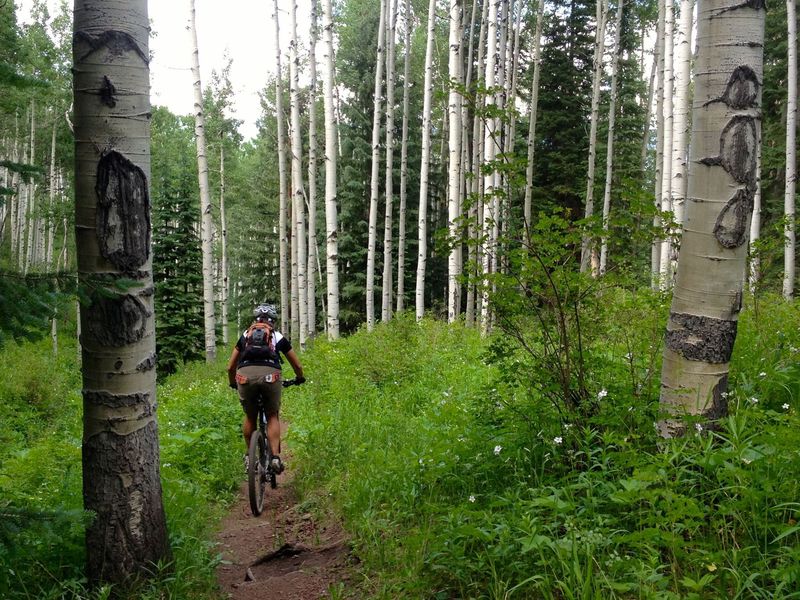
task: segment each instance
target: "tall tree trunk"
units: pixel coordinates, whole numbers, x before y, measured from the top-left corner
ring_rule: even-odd
[[[756,190],[754,194],[753,211],[750,227],[749,242],[749,254],[750,258],[749,273],[749,288],[751,293],[755,295],[760,277],[760,257],[756,247],[757,243],[760,238],[761,217],[762,203],[761,199],[762,195],[761,187],[761,149],[762,141],[759,137],[758,146],[758,151],[756,171]]]
[[[411,15],[411,9],[410,0],[405,0],[404,19],[404,62],[401,154],[401,163],[399,201],[397,287],[397,312],[405,310],[405,270],[407,199],[408,165],[408,136],[410,76]]]
[[[531,85],[529,113],[529,130],[527,146],[526,186],[525,191],[523,211],[524,224],[527,237],[532,223],[532,197],[535,151],[535,138],[537,123],[539,83],[541,67],[541,43],[545,0],[538,0],[536,21],[532,53],[533,73]]]
[[[595,179],[597,130],[599,118],[600,86],[602,77],[604,45],[607,11],[607,0],[596,0],[596,29],[593,68],[593,80],[590,122],[589,147],[586,190],[585,195],[585,218],[590,219],[594,213],[593,195]],[[593,243],[590,235],[585,234],[582,241],[581,262],[580,268],[581,272],[585,272],[589,269]]]
[[[692,30],[694,7],[694,0],[681,0],[680,23],[676,31],[675,44],[675,94],[673,132],[671,192],[674,216],[678,229],[674,234],[679,234],[683,221],[683,215],[685,202],[688,166],[688,147],[691,65]]]
[[[664,148],[664,128],[663,107],[664,71],[663,67],[664,59],[664,36],[665,4],[663,0],[658,0],[658,15],[656,40],[658,61],[656,95],[656,140],[654,190],[654,201],[655,213],[653,219],[653,231],[660,231],[662,224],[662,220],[660,215]],[[658,289],[660,282],[661,248],[662,247],[661,236],[657,236],[651,243],[651,285],[654,289]]]
[[[648,92],[644,107],[645,111],[644,129],[642,138],[641,157],[640,163],[642,171],[645,171],[648,152],[650,145],[650,132],[653,98],[658,85],[656,77],[660,60],[660,40],[657,33],[655,42],[648,87]],[[642,55],[645,54],[644,44],[646,37],[643,35]]]
[[[297,7],[297,0],[292,0],[291,16],[290,69],[291,134],[292,150],[292,170],[293,218],[295,225],[295,240],[297,256],[297,275],[299,330],[298,338],[301,347],[305,347],[308,330],[308,304],[306,274],[308,257],[305,215],[305,196],[302,168],[302,139],[300,127],[300,113],[299,74],[300,62],[298,50],[297,21],[296,17]]]
[[[388,321],[392,318],[393,256],[393,167],[394,145],[394,120],[395,66],[395,43],[394,34],[397,22],[398,0],[387,0],[391,6],[390,16],[386,17],[386,80],[387,84],[386,99],[386,130],[385,139],[386,143],[385,188],[384,256],[383,276],[382,285],[382,321]]]
[[[619,56],[621,52],[620,45],[620,40],[622,25],[622,17],[624,9],[624,0],[619,0],[616,12],[614,46],[611,70],[611,88],[609,94],[608,126],[607,145],[606,166],[602,220],[603,236],[601,242],[599,269],[601,275],[606,272],[608,249],[608,238],[613,167],[614,138],[617,96],[617,87]]]
[[[308,108],[309,126],[308,195],[308,255],[307,270],[308,332],[310,336],[316,335],[317,328],[316,303],[316,285],[318,254],[316,229],[317,213],[317,135],[316,107],[317,97],[317,79],[316,46],[318,33],[317,28],[317,0],[311,0],[311,28],[309,56],[310,82],[310,88]]]
[[[274,0],[273,11],[275,30],[275,53],[276,77],[275,82],[277,135],[278,172],[279,182],[279,245],[281,313],[281,328],[284,333],[288,331],[290,336],[294,336],[297,332],[290,327],[292,314],[291,307],[292,300],[297,296],[290,294],[289,253],[289,224],[288,207],[289,203],[286,170],[286,142],[283,103],[283,92],[280,41],[280,25],[278,7],[278,0]]]
[[[49,175],[49,215],[45,218],[47,219],[46,236],[46,246],[44,260],[46,266],[46,270],[53,270],[54,245],[56,224],[51,215],[55,212],[56,202],[56,190],[58,182],[55,155],[56,157],[56,144],[57,122],[58,121],[54,120],[51,137],[51,149]]]
[[[387,3],[391,0],[380,0],[380,12],[377,43],[373,101],[372,158],[370,200],[369,208],[366,286],[366,316],[368,332],[373,330],[375,322],[374,291],[375,265],[377,229],[377,217],[379,194],[380,151],[381,96],[384,62],[384,48],[386,28],[385,23],[387,16]]]
[[[747,237],[756,186],[758,143],[759,138],[765,11],[762,3],[732,5],[726,0],[706,0],[698,5],[698,48],[686,218],[666,335],[661,382],[661,409],[671,417],[658,423],[661,435],[667,437],[685,432],[684,414],[716,419],[727,413],[726,395],[729,363],[735,340],[746,269]]]
[[[222,330],[223,344],[227,347],[229,339],[229,273],[227,249],[227,226],[225,206],[225,177],[224,132],[220,132],[220,210],[221,246],[221,275],[222,283],[221,287],[222,303]]]
[[[795,223],[796,160],[797,98],[797,25],[795,0],[786,0],[788,28],[788,42],[787,57],[788,61],[787,90],[786,149],[784,211],[785,218],[784,243],[784,263],[783,296],[788,300],[792,300],[794,291],[796,242]]]
[[[673,72],[674,28],[674,9],[672,0],[661,0],[665,3],[664,12],[664,46],[663,99],[663,163],[661,177],[661,213],[673,213],[672,182],[673,134],[674,119],[673,108],[674,76]],[[662,289],[668,289],[671,285],[672,278],[671,271],[671,253],[672,245],[670,237],[665,226],[660,253],[660,282]]]
[[[149,185],[150,167],[148,11],[146,1],[76,0],[74,8],[74,85],[76,237],[79,278],[90,299],[80,305],[83,387],[83,507],[95,515],[86,528],[87,573],[90,583],[111,582],[125,588],[135,576],[153,576],[153,565],[170,558],[159,474],[159,451],[156,415],[155,330],[154,326]]]
[[[459,90],[462,81],[461,76],[460,48],[462,35],[461,24],[461,9],[459,0],[449,0],[449,93],[448,106],[449,128],[448,218],[449,222],[449,234],[451,246],[448,259],[448,322],[453,323],[458,315],[458,300],[460,296],[458,251],[456,241],[459,237],[460,190],[461,144],[461,94]]]
[[[35,234],[37,229],[36,224],[36,202],[35,204],[37,186],[33,177],[26,187],[27,191],[26,218],[25,220],[26,230],[26,240],[24,264],[23,272],[27,273],[34,263]],[[30,149],[28,159],[28,163],[31,167],[35,165],[36,113],[35,101],[32,97],[30,107]]]
[[[430,0],[428,13],[425,64],[424,89],[421,152],[420,183],[418,219],[418,233],[419,237],[415,297],[416,320],[421,320],[424,315],[425,286],[427,251],[427,217],[431,138],[431,107],[433,87],[433,49],[436,0]]]
[[[208,177],[208,165],[206,153],[205,125],[196,24],[195,0],[190,0],[190,25],[192,40],[192,72],[194,83],[194,110],[201,213],[201,233],[204,319],[206,362],[213,362],[216,357],[216,346],[213,263],[213,222]]]

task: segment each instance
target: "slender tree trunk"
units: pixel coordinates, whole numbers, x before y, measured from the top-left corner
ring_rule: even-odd
[[[425,303],[425,286],[427,251],[427,217],[431,138],[431,107],[433,88],[433,49],[436,0],[429,0],[425,65],[423,112],[422,128],[420,182],[418,221],[418,231],[419,235],[415,298],[416,319],[420,320],[424,317]]]
[[[461,20],[461,9],[459,0],[449,0],[449,72],[450,85],[448,105],[449,129],[448,217],[449,223],[449,234],[451,246],[448,259],[448,322],[453,323],[458,315],[458,299],[460,297],[458,252],[455,241],[459,238],[459,223],[461,147],[461,95],[457,86],[461,86],[461,63],[459,55],[462,35]]]
[[[54,119],[51,138],[51,150],[49,176],[49,211],[52,215],[56,206],[57,173],[55,155],[56,157],[56,143],[57,123]],[[47,215],[46,240],[46,247],[44,256],[44,260],[47,270],[53,269],[54,244],[56,224],[52,216]]]
[[[317,39],[317,0],[311,0],[311,28],[309,56],[310,82],[310,88],[308,108],[309,128],[308,191],[308,255],[307,272],[308,332],[310,336],[316,335],[317,328],[316,303],[316,287],[317,267],[319,259],[317,245],[316,225],[317,215],[317,123],[316,119],[317,83],[316,47]]]
[[[599,274],[604,274],[606,270],[608,251],[608,239],[611,193],[613,173],[613,163],[614,141],[617,95],[617,87],[619,56],[621,52],[620,45],[620,40],[622,25],[622,17],[624,9],[624,0],[619,0],[616,12],[614,47],[611,69],[611,87],[609,95],[608,127],[606,165],[602,219],[603,235],[601,242],[601,247],[599,267]]]
[[[195,0],[190,0],[190,23],[193,48],[192,55],[192,72],[194,83],[194,111],[201,212],[201,228],[203,296],[206,362],[213,362],[216,357],[216,345],[213,264],[213,229],[212,208],[209,189],[203,104],[195,10]]]
[[[523,211],[524,225],[528,236],[532,222],[532,198],[535,151],[535,139],[537,123],[539,83],[541,67],[541,43],[545,0],[538,0],[536,21],[532,54],[533,72],[530,95],[529,118],[529,132],[527,144],[526,186],[525,191]]]
[[[604,45],[607,13],[607,0],[596,0],[596,33],[595,38],[593,82],[590,121],[589,148],[587,178],[585,197],[585,219],[590,219],[594,213],[593,195],[595,179],[597,130],[599,118],[600,86],[602,77]],[[582,242],[581,263],[580,272],[585,272],[589,269],[592,249],[591,235],[585,234]]]
[[[731,6],[727,0],[708,0],[700,3],[698,14],[698,49],[685,229],[683,235],[670,315],[666,333],[661,383],[661,409],[671,417],[659,423],[661,435],[667,437],[682,434],[688,425],[681,419],[685,415],[703,416],[713,421],[727,413],[726,395],[729,363],[735,340],[746,270],[747,239],[756,185],[758,142],[759,138],[765,11],[762,4]]]
[[[461,177],[463,188],[461,198],[471,197],[467,213],[467,229],[465,242],[467,243],[467,280],[466,303],[464,310],[466,326],[470,327],[474,324],[475,284],[473,275],[474,253],[474,248],[472,241],[475,235],[474,219],[475,215],[475,198],[473,194],[473,183],[469,176],[472,172],[473,165],[471,163],[472,153],[476,140],[471,140],[472,146],[470,144],[471,125],[468,99],[471,95],[475,98],[475,88],[473,81],[474,34],[477,15],[477,0],[473,0],[467,38],[469,40],[466,64],[465,87],[467,97],[462,99],[462,170]],[[464,272],[463,250],[462,252],[460,269]]]
[[[379,194],[380,151],[381,96],[384,62],[384,48],[386,28],[385,23],[387,16],[387,3],[391,0],[380,0],[380,13],[377,43],[373,101],[372,159],[368,235],[366,286],[366,316],[368,332],[373,330],[375,323],[374,292],[375,264],[377,229],[377,217]]]
[[[411,7],[410,0],[405,0],[404,21],[404,59],[402,129],[401,150],[401,165],[399,199],[398,246],[397,281],[397,312],[405,310],[405,270],[407,199],[408,167],[408,135],[410,76],[411,15]]]
[[[657,48],[658,62],[656,96],[656,135],[654,203],[656,212],[653,218],[653,231],[659,231],[663,223],[660,215],[664,148],[663,90],[664,86],[664,37],[665,4],[663,0],[658,0]],[[653,240],[651,247],[651,285],[655,290],[660,286],[661,249],[662,245],[660,236]]]
[[[756,293],[760,277],[760,258],[756,246],[760,236],[761,216],[762,204],[761,199],[762,195],[761,188],[761,149],[762,141],[759,136],[758,145],[758,150],[756,170],[756,190],[754,194],[753,211],[750,228],[749,241],[749,254],[750,258],[749,273],[749,289],[752,294]]]
[[[229,272],[227,248],[227,226],[225,206],[225,176],[224,133],[220,132],[220,216],[221,238],[221,256],[222,286],[222,330],[223,344],[227,347],[229,339]]]
[[[295,240],[297,256],[297,272],[299,333],[298,337],[301,347],[305,347],[308,330],[308,304],[306,272],[308,256],[305,215],[305,196],[302,168],[302,140],[300,124],[299,70],[300,66],[298,49],[297,22],[296,16],[297,8],[297,0],[292,0],[291,18],[290,67],[291,134],[292,150],[292,174],[293,218],[295,225]]]
[[[674,16],[674,8],[671,0],[661,0],[665,3],[664,36],[663,111],[663,163],[661,177],[661,213],[673,212],[672,183],[672,164],[674,119],[673,106],[674,81],[673,62],[674,38],[673,34]],[[671,271],[671,238],[665,226],[660,253],[660,282],[662,289],[668,289],[671,285],[672,278]]]
[[[110,582],[127,588],[135,578],[154,575],[153,565],[170,559],[159,472],[159,452],[156,413],[155,333],[153,313],[150,208],[148,181],[150,173],[149,33],[147,1],[82,0],[74,2],[74,76],[76,236],[79,280],[90,298],[79,307],[82,352],[83,436],[82,470],[84,507],[94,515],[86,527],[87,575],[91,583]]]
[[[678,235],[683,222],[683,215],[685,202],[688,166],[688,147],[691,65],[692,30],[694,7],[694,0],[681,0],[680,23],[676,31],[675,46],[675,93],[673,133],[671,189],[674,218],[678,228],[674,233]]]
[[[644,123],[644,130],[642,139],[641,158],[641,170],[644,171],[646,167],[647,156],[650,144],[650,128],[652,116],[652,108],[653,99],[658,83],[656,77],[660,60],[660,40],[657,35],[654,46],[653,57],[648,88],[648,93],[645,107],[646,115]],[[641,51],[644,55],[644,44]]]
[[[286,168],[286,144],[284,114],[280,38],[280,25],[278,7],[278,0],[274,0],[275,52],[276,77],[275,82],[277,133],[278,174],[279,182],[279,245],[281,312],[281,330],[292,336],[296,335],[297,331],[291,328],[292,318],[291,304],[296,295],[290,294],[290,267],[288,199]]]
[[[796,241],[795,224],[796,161],[797,99],[797,24],[795,0],[786,0],[788,28],[788,43],[787,56],[788,62],[787,91],[786,148],[784,210],[785,219],[784,242],[784,264],[783,295],[788,301],[793,298],[794,290]]]
[[[338,255],[337,194],[337,130],[334,109],[334,67],[333,24],[331,0],[323,0],[323,33],[325,50],[323,55],[324,71],[323,87],[325,120],[325,162],[326,184],[325,190],[326,218],[326,261],[327,305],[327,331],[330,339],[339,339],[339,300]]]
[[[396,28],[398,7],[398,0],[387,0],[391,8],[386,20],[386,80],[387,84],[386,99],[386,131],[385,199],[384,246],[384,257],[382,289],[382,321],[389,321],[392,316],[392,297],[393,277],[392,268],[393,256],[393,194],[394,118],[395,68],[395,46],[394,33]]]
[[[27,232],[23,273],[27,273],[30,268],[34,265],[34,255],[36,228],[36,202],[35,204],[37,186],[33,178],[27,186],[27,194],[26,217],[25,222]],[[36,113],[35,100],[31,98],[30,111],[30,150],[28,158],[28,165],[35,166]]]

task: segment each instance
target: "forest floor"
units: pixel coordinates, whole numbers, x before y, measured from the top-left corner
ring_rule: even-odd
[[[250,507],[246,480],[241,486],[239,497],[224,520],[217,537],[223,560],[217,569],[217,576],[222,592],[234,600],[253,600],[267,598],[279,598],[287,600],[308,600],[329,597],[332,589],[344,590],[352,573],[350,547],[346,534],[335,520],[326,516],[312,513],[301,504],[292,483],[291,453],[283,449],[288,469],[279,476],[277,489],[267,489],[262,515],[253,517]]]

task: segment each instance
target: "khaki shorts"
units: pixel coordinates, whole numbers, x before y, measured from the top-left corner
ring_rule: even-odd
[[[263,408],[267,416],[278,414],[280,409],[282,385],[280,381],[281,377],[281,370],[272,367],[257,365],[251,365],[238,368],[236,377],[240,402],[247,415],[254,418],[257,414],[258,408],[258,399],[261,395]]]

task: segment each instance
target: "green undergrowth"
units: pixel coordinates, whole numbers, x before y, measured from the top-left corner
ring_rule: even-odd
[[[363,580],[354,595],[387,598],[548,598],[559,599],[660,598],[800,598],[800,312],[798,305],[767,297],[742,313],[728,399],[732,413],[712,433],[697,422],[685,438],[663,443],[656,435],[661,340],[667,304],[622,295],[592,325],[603,333],[586,349],[588,386],[597,397],[599,410],[588,419],[574,419],[536,392],[528,354],[497,334],[485,340],[475,331],[431,321],[416,322],[405,316],[335,343],[317,341],[303,359],[310,384],[284,403],[292,421],[290,435],[305,496],[340,511],[362,565]]]
[[[76,347],[63,343],[58,356],[53,356],[48,340],[33,343],[4,345],[0,369],[0,598],[12,600],[107,598],[113,594],[109,587],[90,591],[84,577],[84,527],[91,517],[82,510],[81,438],[82,434],[80,376]],[[127,592],[127,597],[147,599],[218,598],[214,570],[219,558],[212,541],[215,526],[228,503],[234,496],[241,478],[240,408],[223,377],[224,366],[221,360],[215,365],[196,364],[187,366],[158,388],[163,493],[172,550],[171,560],[155,567],[157,575],[148,583]]]

